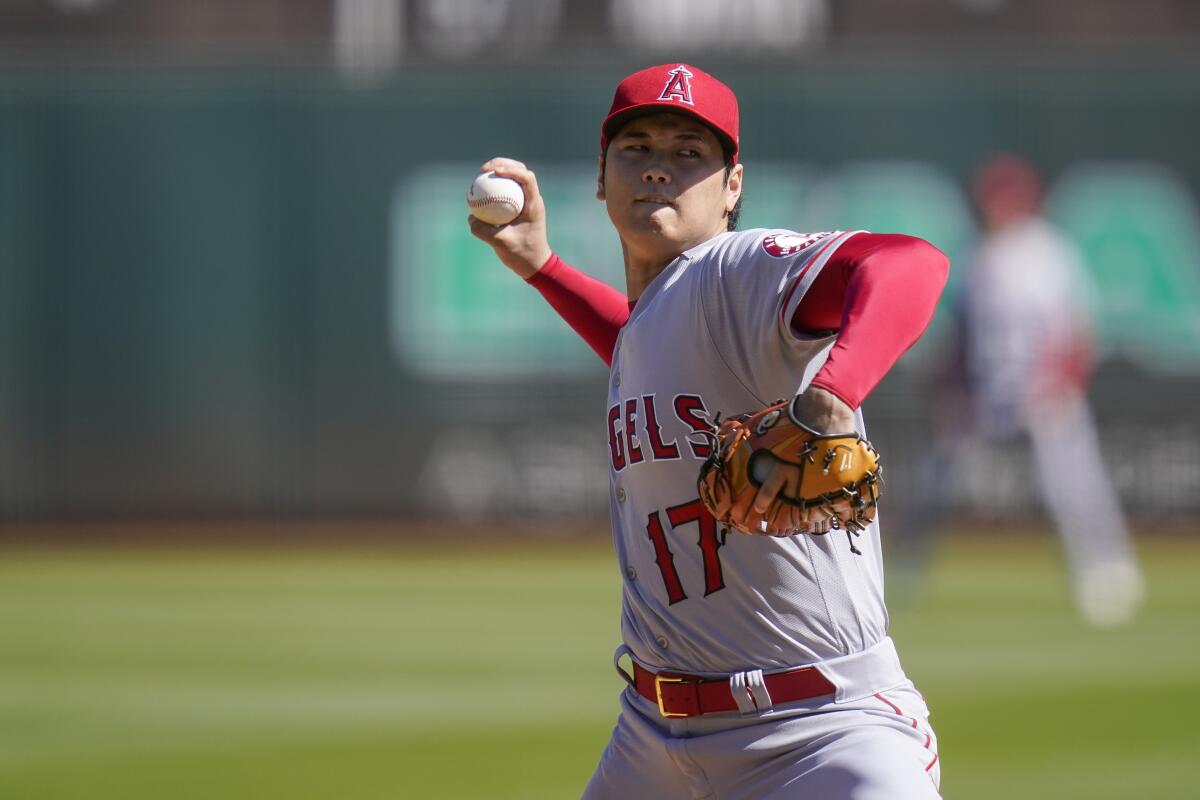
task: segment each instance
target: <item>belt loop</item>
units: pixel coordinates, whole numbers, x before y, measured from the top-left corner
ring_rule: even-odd
[[[773,701],[767,688],[764,675],[762,670],[758,669],[751,672],[747,673],[747,687],[757,708],[760,713],[771,711],[773,708]]]
[[[634,677],[619,665],[619,659],[623,656],[628,655],[632,659],[632,653],[626,644],[623,643],[619,645],[614,654],[613,663],[614,668],[626,683],[631,686],[636,686]]]
[[[772,710],[773,703],[765,684],[764,675],[762,669],[757,669],[731,674],[729,680],[731,693],[740,713],[744,716],[760,713]]]

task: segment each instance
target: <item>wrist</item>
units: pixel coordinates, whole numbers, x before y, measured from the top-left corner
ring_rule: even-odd
[[[793,422],[820,433],[841,433],[855,431],[855,411],[846,403],[831,392],[820,387],[811,386],[803,392],[795,396],[789,406],[789,411]]]
[[[513,258],[506,260],[507,266],[521,277],[528,281],[538,274],[555,256],[547,244],[525,252],[513,252]]]
[[[853,401],[849,395],[837,386],[826,376],[819,373],[810,384],[809,391],[817,391],[825,393],[831,396],[842,403],[852,412],[862,403]]]
[[[524,279],[530,284],[535,285],[546,280],[552,279],[565,262],[553,251],[549,251],[549,255],[544,259],[527,275],[523,274]]]

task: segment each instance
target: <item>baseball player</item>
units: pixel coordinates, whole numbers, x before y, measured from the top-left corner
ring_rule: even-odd
[[[730,88],[693,65],[669,64],[641,70],[621,80],[601,129],[597,190],[620,239],[625,265],[626,295],[593,280],[562,261],[547,244],[547,214],[533,172],[519,162],[497,157],[482,166],[523,185],[527,202],[521,216],[503,227],[470,220],[472,233],[493,247],[501,261],[536,288],[611,367],[606,412],[613,537],[623,584],[622,643],[614,659],[626,682],[618,721],[584,798],[804,798],[874,800],[938,797],[940,766],[924,700],[905,676],[888,633],[878,524],[872,521],[858,537],[816,523],[796,535],[746,535],[717,520],[698,496],[697,474],[712,452],[716,417],[759,410],[784,397],[790,417],[816,431],[864,432],[860,403],[927,325],[948,274],[948,260],[932,246],[914,237],[853,232],[799,233],[783,229],[735,231],[745,173],[739,157],[737,100]],[[793,465],[769,463],[752,500],[718,515],[737,524],[771,509],[798,478]]]
[[[971,190],[986,232],[968,262],[960,305],[964,331],[960,354],[966,390],[965,419],[941,418],[952,425],[945,433],[956,450],[1024,438],[1029,443],[1037,486],[1045,493],[1044,504],[1059,531],[1079,613],[1088,622],[1102,628],[1129,622],[1142,601],[1145,588],[1126,522],[1100,452],[1098,437],[1086,394],[1092,366],[1091,302],[1096,292],[1077,246],[1041,216],[1043,185],[1037,170],[1022,157],[1006,153],[990,157],[978,170]]]

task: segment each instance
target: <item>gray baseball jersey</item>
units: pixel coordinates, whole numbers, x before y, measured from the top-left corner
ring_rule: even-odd
[[[852,553],[845,533],[784,538],[749,536],[719,526],[699,503],[696,483],[699,467],[708,454],[708,443],[699,434],[713,418],[754,410],[804,390],[824,362],[836,337],[802,337],[793,332],[789,322],[798,303],[837,248],[857,232],[802,234],[780,230],[757,229],[722,234],[680,255],[654,279],[639,298],[618,339],[612,363],[608,399],[608,426],[612,517],[616,552],[624,578],[622,635],[634,658],[650,667],[700,673],[727,673],[753,668],[772,670],[833,659],[872,648],[888,636],[878,530],[875,522],[855,542],[862,555]]]

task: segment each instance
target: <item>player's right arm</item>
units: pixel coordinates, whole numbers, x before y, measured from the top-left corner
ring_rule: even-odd
[[[497,176],[509,178],[521,185],[524,192],[524,207],[518,217],[506,225],[492,225],[469,215],[468,220],[472,234],[492,247],[501,261],[511,270],[526,280],[532,278],[553,255],[548,242],[545,205],[541,196],[534,173],[521,162],[505,158],[493,158],[481,166],[480,172],[494,171]]]
[[[509,224],[498,226],[485,223],[472,216],[468,218],[472,234],[492,247],[502,263],[537,289],[549,303],[607,364],[611,364],[617,336],[629,315],[628,301],[623,293],[577,270],[553,253],[548,243],[545,205],[538,188],[536,177],[523,163],[507,158],[494,158],[481,166],[481,172],[493,171],[499,176],[513,179],[524,188],[525,201],[522,213]]]

